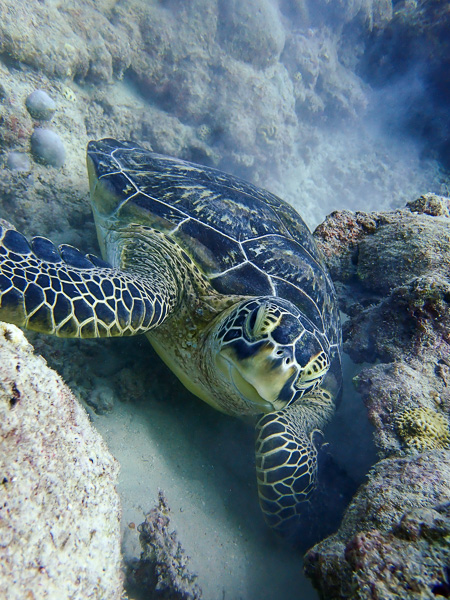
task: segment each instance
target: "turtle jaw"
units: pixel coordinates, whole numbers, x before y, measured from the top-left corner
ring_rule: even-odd
[[[234,364],[221,356],[218,356],[216,360],[216,364],[219,370],[225,378],[229,380],[236,389],[238,393],[244,400],[252,405],[259,412],[267,412],[271,410],[272,404],[263,398],[259,393],[255,387],[244,378]]]
[[[273,351],[269,344],[264,344],[251,356],[240,360],[232,346],[225,346],[219,352],[216,359],[216,364],[221,373],[228,378],[241,396],[253,405],[258,412],[268,412],[284,408],[288,403],[290,398],[283,399],[283,393],[295,380],[297,376],[297,370],[293,364],[288,366],[280,360],[274,360]]]
[[[114,218],[119,208],[126,200],[126,196],[123,196],[123,190],[119,189],[114,185],[114,181],[110,177],[100,176],[98,161],[94,160],[95,156],[88,153],[86,160],[92,209],[96,215],[100,216],[105,220]]]

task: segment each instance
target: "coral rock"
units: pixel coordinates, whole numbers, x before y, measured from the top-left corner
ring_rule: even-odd
[[[162,490],[160,490],[158,505],[148,513],[144,522],[137,527],[140,534],[140,542],[143,549],[140,560],[130,569],[129,578],[131,583],[135,582],[151,591],[156,590],[159,598],[165,598],[169,600],[198,600],[203,596],[200,588],[195,582],[197,576],[188,570],[187,565],[189,559],[186,555],[177,537],[176,532],[171,530],[168,502]]]
[[[397,430],[407,448],[413,448],[420,452],[430,449],[446,448],[449,446],[450,436],[448,421],[443,415],[432,409],[421,407],[422,408],[406,409],[397,416],[395,421]]]
[[[387,213],[352,213],[348,211],[334,213],[316,230],[315,235],[335,278],[342,310],[349,316],[344,325],[345,349],[355,362],[378,363],[363,367],[354,380],[367,408],[370,421],[375,426],[374,439],[382,459],[368,475],[368,482],[360,488],[347,510],[338,532],[315,546],[306,555],[306,570],[323,598],[335,600],[349,598],[360,600],[432,599],[449,594],[448,567],[450,563],[450,483],[449,420],[450,400],[450,276],[449,199],[428,194],[408,204],[405,209]]]
[[[276,8],[267,0],[220,0],[219,5],[219,35],[222,44],[231,56],[238,60],[242,60],[258,67],[264,67],[276,63],[283,49],[285,41],[285,33]]]
[[[120,600],[122,589],[120,555],[120,506],[116,486],[118,466],[99,435],[90,424],[87,414],[57,374],[48,368],[42,358],[34,355],[32,347],[27,343],[21,331],[14,326],[0,323],[0,463],[2,480],[0,488],[0,585],[2,600],[71,598],[75,600]]]
[[[362,486],[347,511],[339,531],[311,549],[305,557],[305,568],[323,599],[333,600],[355,599],[362,600],[384,599],[433,600],[441,595],[445,598],[448,585],[445,567],[450,561],[450,505],[448,501],[450,494],[450,453],[443,451],[404,459],[385,459],[378,464],[370,475],[368,483]]]

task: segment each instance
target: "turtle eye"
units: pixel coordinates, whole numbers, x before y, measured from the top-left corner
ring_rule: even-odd
[[[276,313],[266,302],[252,311],[247,317],[245,321],[245,331],[248,337],[252,340],[257,340],[263,338],[275,329],[279,324],[281,320],[281,315]]]

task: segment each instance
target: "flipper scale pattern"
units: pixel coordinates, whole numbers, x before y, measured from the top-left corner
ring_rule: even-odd
[[[164,293],[155,294],[152,282],[147,283],[143,277],[115,269],[97,257],[86,256],[72,246],[64,245],[57,248],[47,238],[35,237],[30,244],[23,235],[12,229],[0,228],[0,318],[29,329],[62,337],[109,337],[134,335],[145,332],[161,323],[171,308],[171,304]]]

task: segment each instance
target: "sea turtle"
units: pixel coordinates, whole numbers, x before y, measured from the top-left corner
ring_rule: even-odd
[[[341,386],[341,330],[333,285],[309,230],[293,207],[268,192],[218,170],[150,152],[135,143],[105,139],[88,143],[87,158],[92,207],[103,260],[68,245],[55,246],[45,237],[34,237],[30,242],[16,230],[3,227],[0,233],[0,318],[26,328],[62,337],[97,337],[126,336],[145,333],[156,351],[189,390],[221,412],[237,416],[256,415],[256,468],[260,505],[269,526],[286,533],[315,487],[317,472],[317,452],[312,435],[330,420]]]

